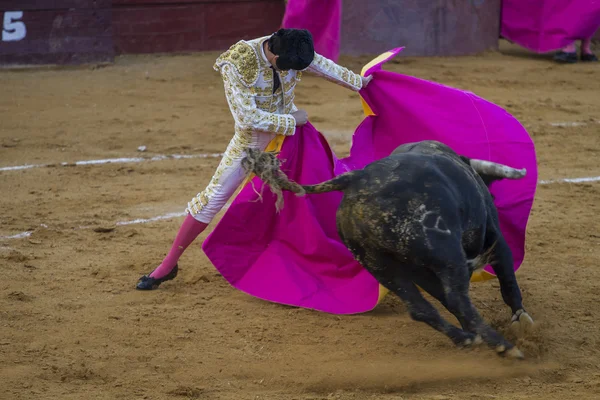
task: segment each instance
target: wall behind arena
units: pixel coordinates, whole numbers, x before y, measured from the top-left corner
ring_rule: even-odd
[[[280,27],[286,6],[282,0],[113,0],[113,21],[115,48],[117,53],[142,53],[223,50],[240,39],[249,39],[272,33]]]
[[[501,15],[501,0],[470,0],[448,1],[404,0],[343,0],[342,17],[341,54],[360,55],[365,53],[378,54],[402,44],[407,47],[402,54],[406,56],[453,56],[470,54],[497,49]]]
[[[0,0],[0,20],[2,24],[2,37],[0,43],[0,65],[21,64],[68,64],[108,62],[114,58],[111,0]]]
[[[279,28],[285,11],[285,0],[0,0],[0,21],[2,28],[0,43],[0,65],[45,64],[73,64],[113,62],[115,54],[223,50],[238,40],[247,39],[269,34]],[[499,25],[500,0],[466,0],[458,2],[431,2],[420,0],[403,0],[401,8],[396,0],[344,0],[341,52],[347,54],[380,53],[400,43],[408,44],[404,55],[459,55],[497,48]],[[600,41],[600,30],[595,37]]]
[[[237,41],[270,34],[279,28],[285,11],[285,3],[281,0],[0,0],[0,20],[3,24],[0,45],[0,65],[45,64],[73,64],[113,62],[115,54],[224,50]]]

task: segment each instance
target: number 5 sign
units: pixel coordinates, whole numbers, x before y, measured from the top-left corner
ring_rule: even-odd
[[[2,41],[18,41],[24,39],[26,35],[26,27],[24,23],[20,20],[23,16],[23,11],[6,11],[3,18],[2,37]]]

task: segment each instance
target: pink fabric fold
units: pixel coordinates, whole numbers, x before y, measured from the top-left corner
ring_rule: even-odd
[[[561,49],[576,40],[591,38],[600,27],[600,0],[502,0],[502,12],[501,35],[511,41],[534,52],[543,53]]]
[[[337,62],[339,56],[341,27],[341,14],[342,0],[289,0],[287,4],[282,24],[282,28],[307,29],[312,33],[316,52],[325,57]]]
[[[280,214],[276,214],[274,197],[267,186],[263,187],[261,179],[253,178],[255,189],[249,184],[240,192],[216,227],[203,244],[204,251],[225,279],[238,289],[262,299],[290,305],[316,309],[333,313],[347,313],[367,311],[375,305],[378,297],[378,285],[366,271],[354,261],[352,255],[341,242],[336,230],[335,213],[342,194],[337,192],[300,197],[288,192],[284,193],[284,207]],[[312,125],[307,124],[285,140],[280,155],[285,161],[282,167],[291,179],[304,183],[318,183],[332,178],[335,164],[339,162],[332,153],[324,137]],[[258,197],[255,191],[263,190],[262,201],[257,201]]]
[[[526,226],[535,194],[537,178],[536,156],[533,142],[521,124],[503,109],[468,92],[392,72],[381,70],[384,59],[366,72],[374,75],[373,82],[360,93],[376,115],[367,117],[356,129],[349,157],[339,160],[333,153],[324,137],[310,124],[298,129],[295,135],[285,139],[279,157],[284,160],[283,169],[292,180],[304,184],[320,183],[346,171],[355,169],[388,155],[400,144],[427,139],[440,140],[466,156],[504,163],[516,168],[527,168],[528,175],[520,181],[505,180],[491,186],[499,210],[501,227],[514,254],[516,271],[521,264],[524,256]],[[244,187],[203,245],[205,253],[221,274],[233,287],[264,300],[338,314],[353,314],[371,310],[378,304],[379,284],[352,257],[337,235],[335,216],[342,194],[337,192],[299,197],[291,193],[284,193],[285,204],[280,214],[276,214],[274,197],[267,186],[262,187],[262,181],[255,177],[252,181],[258,191],[263,190],[261,201],[250,183]],[[399,53],[401,49],[394,49],[388,59]]]

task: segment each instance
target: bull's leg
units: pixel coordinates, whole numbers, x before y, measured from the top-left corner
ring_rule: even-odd
[[[385,286],[396,294],[406,303],[410,313],[411,318],[416,321],[425,323],[448,336],[457,346],[469,346],[478,341],[476,335],[458,328],[453,325],[444,319],[438,312],[421,294],[415,284],[407,280],[396,279],[383,286]]]
[[[446,308],[449,308],[446,300],[443,286],[441,282],[437,276],[430,270],[423,267],[416,267],[410,271],[410,275],[414,283],[437,300]]]
[[[466,329],[470,332],[477,332],[489,346],[495,348],[496,352],[502,355],[506,355],[513,358],[523,358],[523,354],[515,347],[485,322],[472,303],[468,295],[469,285],[469,273],[466,261],[463,258],[462,262],[456,261],[451,261],[447,264],[438,266],[438,275],[444,287],[449,310],[460,320],[467,325]]]
[[[522,336],[529,332],[533,326],[533,320],[525,310],[522,303],[522,295],[514,271],[512,253],[504,238],[500,235],[490,234],[495,240],[494,257],[491,265],[499,281],[502,295],[504,301],[511,309],[513,314],[511,320],[511,328],[518,336]],[[493,239],[488,242],[493,243]]]
[[[400,297],[405,303],[409,309],[410,315],[413,320],[426,323],[436,330],[445,334],[458,346],[468,346],[476,342],[476,335],[458,328],[443,319],[436,309],[422,296],[415,284],[411,281],[412,277],[410,273],[411,269],[407,266],[399,265],[393,257],[377,252],[379,254],[372,254],[368,253],[357,259],[383,286]]]
[[[420,267],[410,271],[414,283],[432,296],[442,304],[449,311],[456,316],[460,323],[463,330],[476,334],[478,334],[468,322],[467,322],[458,309],[452,308],[446,299],[446,295],[441,281],[432,270]],[[481,337],[477,335],[474,343],[477,344],[481,342]]]

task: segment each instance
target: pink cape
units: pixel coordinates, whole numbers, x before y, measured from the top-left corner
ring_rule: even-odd
[[[283,28],[307,29],[312,33],[316,52],[327,58],[337,62],[339,54],[341,29],[341,14],[342,0],[289,0],[287,4],[282,24]]]
[[[542,53],[561,49],[576,40],[591,38],[600,26],[600,0],[502,0],[502,12],[501,35],[507,39],[523,47],[535,52]]]
[[[285,138],[281,150],[284,170],[292,180],[304,184],[320,183],[346,171],[356,169],[387,155],[400,144],[427,139],[436,139],[449,145],[456,151],[467,156],[504,163],[516,168],[527,168],[528,174],[524,179],[516,181],[508,180],[495,183],[492,188],[499,211],[502,229],[514,254],[515,270],[519,268],[524,256],[525,231],[535,192],[537,179],[536,157],[533,142],[521,124],[503,109],[470,93],[381,69],[381,65],[401,51],[396,48],[380,58],[364,75],[375,75],[369,86],[361,91],[362,96],[376,116],[367,116],[354,133],[350,156],[344,159],[336,158],[324,137],[310,124],[298,129],[294,136]],[[284,193],[285,204],[279,215],[275,209],[275,198],[266,185],[260,201],[251,185],[247,183],[204,243],[203,249],[216,268],[232,286],[253,296],[273,302],[339,314],[351,314],[371,311],[381,299],[379,285],[371,275],[355,261],[338,236],[335,223],[336,213],[342,194],[338,192],[300,197],[288,192]],[[253,180],[256,190],[261,191],[262,181],[255,176]]]

